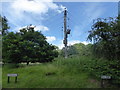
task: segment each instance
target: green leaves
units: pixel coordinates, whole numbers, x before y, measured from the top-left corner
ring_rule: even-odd
[[[98,21],[94,23],[92,27],[92,30],[88,32],[90,33],[88,37],[88,38],[90,41],[94,41],[93,47],[94,46],[92,49],[93,49],[93,54],[98,58],[106,58],[107,60],[101,60],[97,59],[95,63],[91,63],[93,64],[93,68],[92,66],[94,72],[95,72],[96,76],[103,75],[107,75],[112,76],[112,78],[116,81],[120,81],[120,71],[119,73],[120,69],[120,56],[119,58],[120,50],[120,19],[118,19],[120,17],[116,18],[109,18],[105,20],[106,19],[102,19],[96,20]],[[119,83],[120,85],[120,82],[116,82]]]
[[[2,35],[6,35],[8,33],[8,29],[11,27],[9,27],[7,22],[8,22],[7,18],[5,16],[3,17],[2,18],[0,14],[0,23],[2,23]]]
[[[90,33],[88,37],[89,40],[94,42],[94,54],[99,57],[103,57],[108,59],[110,60],[115,59],[120,60],[119,54],[117,53],[120,53],[120,23],[119,25],[120,21],[120,20],[116,18],[115,19],[111,18],[105,19],[99,19],[101,18],[97,19],[97,21],[93,24],[92,29],[93,30],[89,31]]]
[[[34,27],[33,29],[29,28],[24,28],[20,30],[20,32],[15,33],[11,32],[4,36],[3,37],[3,56],[4,62],[9,63],[14,63],[27,62],[28,65],[30,61],[31,62],[48,62],[53,60],[54,58],[54,57],[58,56],[58,54],[54,46],[53,45],[49,45],[49,44],[46,40],[45,36],[40,32],[34,31]]]
[[[78,53],[77,48],[74,46],[68,46],[67,49],[68,56],[71,56],[79,54]],[[65,48],[63,48],[60,53],[61,56],[64,56],[65,54]]]

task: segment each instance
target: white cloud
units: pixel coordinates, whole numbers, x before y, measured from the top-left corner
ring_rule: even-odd
[[[49,28],[45,26],[41,25],[35,27],[35,31],[49,31]]]
[[[63,6],[61,6],[63,5],[59,6],[56,4],[52,2],[54,1],[50,0],[30,0],[32,1],[28,0],[16,0],[16,2],[15,0],[11,6],[18,14],[24,12],[31,12],[37,14],[43,14],[47,13],[49,9],[52,9],[60,12],[61,11],[63,10]]]
[[[60,5],[58,10],[57,11],[58,13],[62,13],[63,12],[65,8],[67,9],[65,6],[61,5]]]
[[[120,0],[52,0],[55,2],[118,2]],[[14,0],[1,0],[0,2],[12,2],[16,0]],[[32,0],[27,0],[30,1],[34,1]],[[50,0],[48,0],[48,1],[49,1]]]
[[[6,16],[9,22],[10,23],[14,26],[16,27],[11,27],[12,32],[17,26],[17,28],[21,26],[32,24],[36,24],[43,25],[42,22],[45,18],[49,11],[50,10],[54,11],[55,13],[59,13],[63,11],[64,6],[60,5],[58,5],[55,3],[53,3],[53,0],[15,0],[10,3],[5,4],[8,6],[2,6],[2,10],[3,8],[2,12],[4,15],[5,16]],[[47,31],[48,30],[46,27],[43,29]],[[41,27],[36,27],[39,28],[43,28]]]
[[[69,41],[68,44],[69,45],[73,45],[77,43],[81,43],[80,42],[79,40],[71,40],[73,41]]]
[[[46,32],[44,31],[49,31],[49,28],[45,26],[41,25],[37,25],[39,26],[32,25],[31,27],[35,27],[34,30],[37,31],[41,31]],[[12,31],[17,32],[19,32],[20,29],[27,28],[29,26],[24,26],[22,27],[17,27],[12,30]]]
[[[90,44],[90,42],[84,41],[80,43],[83,43],[85,45]]]
[[[18,30],[25,28],[27,28],[27,26],[22,26],[24,27],[19,27],[19,29],[17,26],[16,30],[18,28]]]
[[[59,44],[57,45],[59,49],[62,49],[64,46],[64,44],[60,43],[62,44]]]
[[[50,43],[56,40],[56,37],[52,36],[46,36],[48,42]]]

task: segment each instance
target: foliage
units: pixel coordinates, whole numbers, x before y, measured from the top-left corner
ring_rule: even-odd
[[[119,30],[120,26],[120,21],[119,17],[117,18],[109,18],[108,20],[106,19],[97,19],[97,22],[94,23],[92,27],[92,31],[91,29],[89,36],[88,35],[88,39],[94,42],[94,49],[93,51],[95,55],[99,57],[103,57],[108,59],[111,60],[115,59],[120,60],[119,54],[120,52],[120,28]]]
[[[116,61],[110,61],[103,59],[99,59],[93,58],[91,62],[93,63],[88,62],[90,63],[89,66],[91,67],[87,68],[90,72],[91,74],[92,75],[98,78],[102,77],[100,76],[102,75],[107,75],[112,77],[112,82],[110,82],[114,85],[115,84],[120,85],[120,73],[119,69],[120,67],[119,63],[120,63],[119,61],[115,62]]]
[[[85,45],[82,43],[77,43],[79,44],[74,44],[74,47],[79,51],[79,55],[83,55],[84,53]]]
[[[79,54],[78,53],[77,49],[73,46],[68,46],[67,49],[67,53],[69,57],[75,55]],[[65,53],[65,48],[63,47],[60,53],[60,55],[64,57]]]
[[[112,79],[116,81],[115,82],[120,84],[120,69],[119,71],[120,58],[119,56],[120,52],[120,19],[119,19],[120,17],[118,17],[116,18],[100,19],[100,18],[93,24],[92,29],[90,32],[90,33],[88,37],[89,40],[94,42],[92,49],[94,55],[99,58],[105,58],[101,60],[96,60],[96,62],[91,65],[93,67],[91,67],[93,71],[90,72],[96,72],[97,77],[99,75],[108,75],[112,76]],[[103,60],[106,59],[108,60]],[[119,82],[116,82],[117,81]]]
[[[8,25],[8,21],[6,17],[4,16],[3,18],[0,14],[0,61],[2,61],[2,36],[6,35],[8,32],[9,27],[10,28]]]
[[[80,56],[87,55],[85,56],[91,55],[91,50],[92,44],[90,44],[84,45],[83,43],[80,43],[72,45],[77,49],[77,53],[78,52]]]
[[[16,34],[15,34],[13,32],[9,33],[9,34],[4,36],[3,39],[3,45],[2,50],[3,48],[3,55],[2,53],[3,57],[3,62],[10,63],[20,63],[22,58],[21,55],[21,53],[19,47],[20,36]]]
[[[6,17],[5,16],[3,17],[2,18],[0,14],[0,24],[1,22],[0,27],[2,24],[2,30],[1,29],[0,31],[2,31],[2,34],[2,35],[6,35],[8,32],[9,27],[10,28],[8,25],[8,21]]]
[[[68,73],[73,73],[77,74],[81,72],[81,73],[86,72],[88,72],[90,76],[91,76],[98,79],[99,80],[100,80],[102,75],[107,75],[112,77],[112,82],[110,82],[114,85],[118,85],[116,84],[120,85],[120,73],[119,69],[120,67],[119,63],[120,63],[119,61],[115,62],[116,61],[109,61],[105,59],[101,58],[98,58],[100,59],[90,56],[76,56],[72,58],[68,58],[64,60],[64,58],[59,58],[59,60],[56,60],[56,64],[54,61],[55,65],[58,65],[56,66],[61,67],[66,66],[68,70]],[[69,66],[69,70],[68,68]]]
[[[68,50],[67,50],[69,58],[70,57],[76,55],[82,56],[85,55],[86,56],[91,55],[91,50],[92,44],[85,45],[82,43],[78,43],[70,46],[68,46]],[[64,48],[64,46],[60,53],[61,56],[64,56],[64,51],[65,53]]]
[[[33,62],[48,62],[53,60],[55,56],[56,58],[57,56],[57,51],[56,51],[54,46],[53,45],[49,45],[49,43],[47,43],[45,36],[42,36],[44,35],[40,32],[34,31],[34,28],[25,28],[21,29],[19,34],[22,36],[22,42],[20,43],[21,45],[21,52],[25,52],[23,54],[23,62],[28,62],[26,63]]]
[[[26,62],[28,66],[29,62],[35,63],[36,62],[44,63],[42,62],[51,62],[54,58],[58,56],[58,52],[56,51],[56,47],[52,45],[51,45],[46,41],[46,37],[40,32],[34,30],[34,27],[29,26],[26,28],[24,28],[19,31],[21,32],[13,33],[15,32],[10,32],[4,35],[3,36],[3,62],[6,63],[13,63],[18,64],[16,63]],[[5,27],[2,30],[2,31],[7,30],[6,26],[8,26],[7,23],[2,27]]]

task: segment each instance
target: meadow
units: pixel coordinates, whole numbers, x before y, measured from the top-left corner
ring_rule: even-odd
[[[100,88],[100,79],[95,77],[89,72],[88,67],[92,64],[89,64],[94,62],[91,57],[79,56],[75,56],[70,58],[65,59],[61,57],[57,58],[52,62],[50,63],[32,64],[28,65],[28,66],[24,64],[20,64],[20,67],[18,68],[10,68],[10,66],[8,65],[4,65],[2,69],[2,87],[5,88]],[[16,84],[14,81],[14,77],[10,77],[10,83],[7,83],[7,74],[10,73],[17,73],[18,75],[18,81]]]

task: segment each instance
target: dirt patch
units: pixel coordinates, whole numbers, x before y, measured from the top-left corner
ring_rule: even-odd
[[[44,75],[48,76],[55,75],[57,73],[53,72],[49,72]]]

